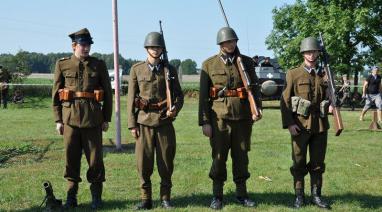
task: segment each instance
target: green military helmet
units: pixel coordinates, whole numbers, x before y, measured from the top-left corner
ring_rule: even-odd
[[[318,43],[317,39],[313,37],[307,37],[301,41],[300,49],[300,53],[302,53],[308,51],[319,51],[321,50]]]
[[[239,40],[239,39],[235,32],[232,28],[228,27],[224,27],[220,29],[217,34],[217,45],[219,45],[224,42],[232,40]]]
[[[158,47],[165,48],[164,39],[163,41],[163,36],[158,32],[152,32],[148,33],[145,39],[144,46],[145,48],[150,47]]]

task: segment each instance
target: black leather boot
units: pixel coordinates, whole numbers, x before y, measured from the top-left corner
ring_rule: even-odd
[[[76,182],[68,181],[68,184],[67,197],[66,201],[63,207],[65,210],[73,208],[78,207],[77,197],[78,189],[78,183]]]
[[[312,204],[313,204],[319,207],[319,208],[326,209],[330,210],[331,208],[329,204],[330,203],[328,203],[322,199],[321,194],[321,187],[316,186],[312,186],[311,191],[312,198],[311,200]]]
[[[298,189],[295,189],[295,197],[296,195],[295,201],[293,207],[294,205],[294,208],[298,209],[303,207],[305,203],[304,189],[300,188],[296,188]]]
[[[102,194],[103,184],[101,183],[92,183],[90,187],[92,197],[91,208],[92,209],[94,210],[102,208],[103,205],[102,200]]]
[[[150,199],[146,200],[143,200],[136,206],[136,210],[148,210],[152,209],[152,200]]]
[[[221,210],[223,208],[223,204],[222,199],[221,197],[213,197],[212,202],[211,200],[210,208],[216,210]]]

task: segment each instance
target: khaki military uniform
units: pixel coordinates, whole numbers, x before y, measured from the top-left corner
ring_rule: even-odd
[[[219,89],[234,90],[238,88],[244,87],[243,83],[236,65],[234,65],[220,53],[209,58],[203,63],[202,70],[200,77],[199,119],[199,125],[210,124],[212,127],[212,138],[210,138],[210,143],[212,150],[212,165],[210,171],[209,176],[213,181],[213,193],[215,197],[223,198],[223,187],[224,183],[227,179],[227,174],[226,163],[229,150],[231,149],[233,179],[237,187],[237,196],[242,197],[247,197],[246,181],[250,176],[248,169],[248,151],[250,151],[250,139],[253,125],[252,116],[248,99],[241,99],[237,96],[226,96],[215,98],[210,98],[210,89],[214,87]],[[256,98],[257,107],[261,107],[261,103],[259,99],[259,90],[257,84],[258,80],[254,68],[253,60],[249,57],[243,55],[242,60],[253,85],[252,90]],[[233,62],[236,63],[236,56]]]
[[[135,150],[137,162],[137,168],[141,183],[141,190],[142,200],[152,200],[152,187],[150,178],[153,172],[154,164],[154,154],[156,154],[156,158],[159,174],[161,178],[160,195],[161,200],[170,200],[172,183],[171,177],[173,172],[174,166],[173,161],[175,156],[176,144],[175,132],[172,123],[175,120],[171,118],[163,118],[166,108],[161,109],[149,109],[145,110],[137,109],[134,105],[134,99],[137,97],[147,100],[151,105],[166,100],[166,85],[163,65],[161,64],[159,70],[155,69],[151,70],[147,61],[135,64],[131,69],[129,82],[127,107],[128,117],[128,129],[139,128],[139,136],[136,141],[136,145]],[[179,113],[183,105],[183,97],[176,70],[173,66],[169,65],[169,68],[172,81],[172,87],[175,110]]]
[[[293,164],[290,169],[294,179],[294,185],[296,189],[300,189],[304,187],[304,177],[309,171],[311,178],[311,184],[320,187],[322,186],[322,174],[325,170],[325,164],[324,162],[327,144],[327,133],[329,126],[327,114],[320,115],[320,105],[322,101],[327,99],[326,93],[327,85],[323,78],[321,73],[315,73],[313,70],[310,74],[304,67],[304,63],[302,65],[287,72],[286,79],[286,84],[282,95],[281,102],[282,125],[284,129],[291,125],[296,124],[300,127],[301,131],[299,135],[295,136],[291,136],[292,144],[292,154]],[[299,115],[292,110],[292,99],[295,95],[311,102],[308,114],[306,115]],[[307,164],[307,152],[309,150],[309,161]]]
[[[0,68],[0,107],[2,103],[3,104],[3,108],[7,108],[7,104],[8,90],[9,86],[7,84],[10,80],[10,75],[6,68]]]
[[[92,183],[97,183],[105,181],[105,171],[102,153],[102,133],[101,126],[103,122],[110,122],[112,113],[112,93],[110,81],[105,62],[93,57],[87,57],[84,61],[80,61],[75,55],[57,61],[54,74],[54,82],[52,94],[54,116],[55,122],[64,122],[64,134],[63,134],[65,145],[66,165],[64,177],[70,181],[76,183],[81,181],[80,174],[80,168],[82,151],[84,152],[89,166],[87,173],[87,180]],[[99,103],[93,98],[75,98],[69,101],[60,101],[58,90],[63,88],[69,89],[74,92],[85,92],[92,93],[96,90],[100,89],[104,90],[104,97],[103,104]]]

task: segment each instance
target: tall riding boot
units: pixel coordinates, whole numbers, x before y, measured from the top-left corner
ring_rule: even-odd
[[[304,180],[298,180],[294,179],[295,197],[294,208],[298,209],[304,206],[305,202],[304,187]]]
[[[66,202],[63,207],[66,209],[74,208],[78,206],[77,200],[78,186],[78,182],[68,181],[67,198]]]
[[[91,208],[92,209],[98,209],[102,208],[102,197],[103,183],[101,182],[94,182],[96,183],[91,183],[90,188],[92,197]]]

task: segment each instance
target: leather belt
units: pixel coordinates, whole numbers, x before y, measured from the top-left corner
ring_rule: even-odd
[[[86,92],[75,92],[73,97],[76,98],[95,98],[95,94],[94,93]]]

